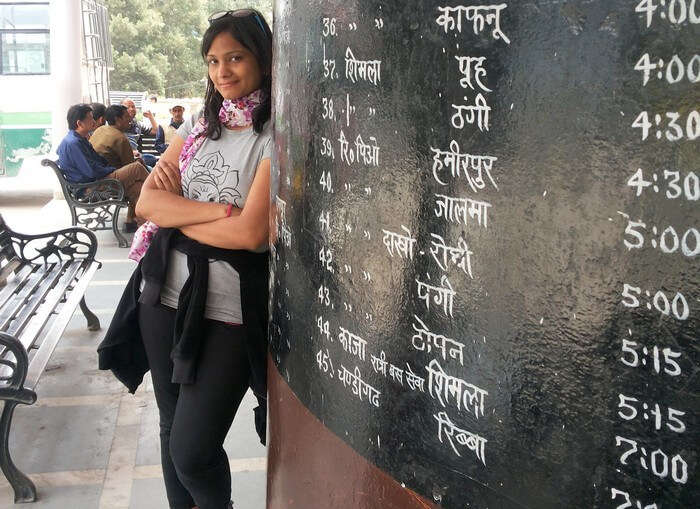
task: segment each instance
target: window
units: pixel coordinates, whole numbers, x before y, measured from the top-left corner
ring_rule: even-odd
[[[50,70],[49,3],[16,3],[14,4],[0,4],[0,74],[6,75],[17,74],[48,74]]]

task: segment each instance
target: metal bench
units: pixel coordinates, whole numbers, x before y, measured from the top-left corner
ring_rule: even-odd
[[[36,489],[32,481],[15,466],[11,458],[8,443],[14,408],[19,404],[32,404],[38,399],[34,390],[60,338],[78,305],[87,320],[88,330],[100,330],[99,320],[87,307],[84,296],[90,281],[101,264],[95,260],[98,240],[91,231],[77,226],[45,234],[31,235],[16,233],[9,228],[0,214],[0,400],[5,400],[0,422],[0,467],[14,490],[15,503],[36,501]]]
[[[111,229],[117,239],[119,247],[128,247],[128,242],[119,230],[118,225],[119,214],[122,207],[127,207],[124,188],[121,182],[115,179],[105,179],[88,183],[72,183],[67,181],[57,162],[49,159],[43,159],[42,165],[52,167],[61,185],[62,191],[71,213],[71,217],[73,226],[82,226],[94,231]]]

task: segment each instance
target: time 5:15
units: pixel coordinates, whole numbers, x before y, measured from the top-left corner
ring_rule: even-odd
[[[666,412],[662,412],[662,407],[657,403],[650,407],[646,402],[641,404],[639,399],[621,394],[619,394],[618,412],[618,416],[623,419],[629,421],[639,418],[645,420],[649,420],[650,416],[654,416],[654,427],[657,431],[662,429],[664,418],[667,422],[665,424],[668,429],[677,433],[683,433],[687,430],[685,424],[680,418],[684,416],[686,412],[669,407],[666,408]],[[637,409],[639,405],[643,408],[641,410]]]
[[[619,360],[624,364],[629,367],[635,368],[640,366],[647,366],[648,362],[648,357],[651,357],[650,361],[650,365],[656,374],[664,374],[675,377],[681,375],[681,367],[675,359],[681,359],[681,353],[674,351],[669,347],[663,348],[656,346],[650,349],[645,346],[641,346],[641,355],[638,351],[641,345],[633,341],[623,339],[621,348],[622,354]]]

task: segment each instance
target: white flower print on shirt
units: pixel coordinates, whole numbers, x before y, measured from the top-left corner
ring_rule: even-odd
[[[239,208],[238,200],[241,196],[238,190],[239,180],[239,171],[231,168],[225,161],[221,153],[217,151],[206,155],[201,158],[194,158],[183,180],[183,194],[189,198],[199,201],[206,201],[222,203],[230,203]]]

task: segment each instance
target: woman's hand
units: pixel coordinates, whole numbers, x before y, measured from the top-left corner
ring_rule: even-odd
[[[177,226],[186,236],[204,244],[225,249],[232,249],[257,250],[268,242],[268,219],[270,212],[270,159],[268,158],[260,162],[243,209],[233,208],[229,217],[224,217],[211,221],[193,221]],[[203,205],[208,204],[221,207],[224,205],[205,202],[198,202]],[[223,212],[225,216],[228,208],[218,209]]]
[[[167,160],[161,158],[156,164],[151,173],[153,176],[155,185],[158,189],[180,195],[182,191],[181,189],[180,170],[178,166]]]
[[[213,202],[201,202],[183,197],[181,189],[180,171],[178,165],[178,156],[184,144],[184,140],[176,134],[171,143],[143,184],[136,208],[137,216],[147,219],[160,226],[177,228],[188,225],[211,222],[227,217],[227,205]]]

